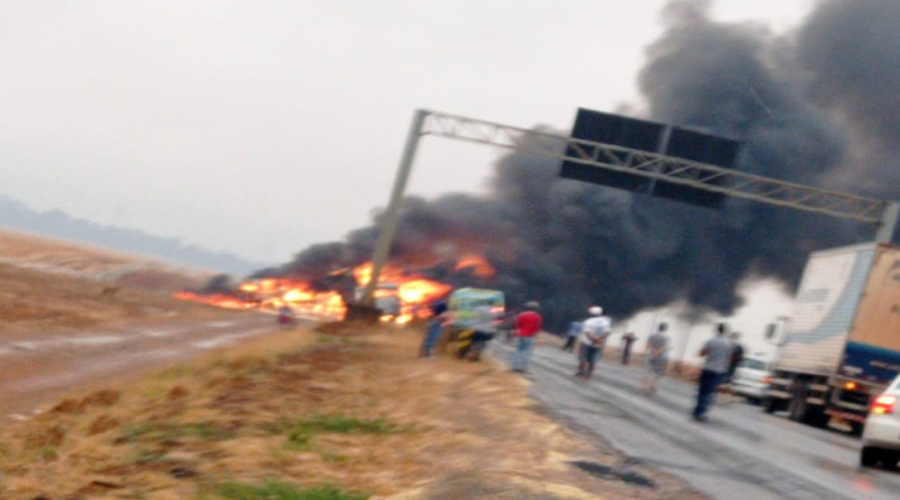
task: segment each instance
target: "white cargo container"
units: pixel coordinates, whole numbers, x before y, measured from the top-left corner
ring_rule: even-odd
[[[855,431],[862,431],[871,397],[880,393],[900,371],[900,247],[871,243],[815,252],[810,255],[798,290],[788,335],[775,366],[775,373],[765,404],[767,411],[787,410],[792,419],[820,426],[826,425],[832,416],[838,416],[851,424]]]

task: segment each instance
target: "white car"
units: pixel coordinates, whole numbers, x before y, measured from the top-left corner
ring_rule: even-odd
[[[739,395],[745,396],[749,402],[760,402],[765,398],[771,378],[770,365],[765,359],[748,356],[743,358],[736,368],[734,375],[731,381],[731,386],[732,391]]]
[[[872,401],[862,437],[862,446],[860,460],[860,464],[865,467],[875,467],[880,464],[887,468],[894,468],[900,460],[900,376],[898,376],[881,395],[876,396]]]

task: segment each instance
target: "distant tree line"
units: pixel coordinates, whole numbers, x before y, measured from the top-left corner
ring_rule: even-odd
[[[232,274],[236,276],[244,276],[266,265],[247,260],[229,253],[212,251],[196,245],[184,243],[180,238],[169,238],[152,235],[137,230],[99,224],[85,220],[71,217],[61,210],[56,209],[43,212],[35,211],[23,203],[0,194],[0,227],[2,227],[99,246],[115,250],[160,258],[168,261],[177,262]]]

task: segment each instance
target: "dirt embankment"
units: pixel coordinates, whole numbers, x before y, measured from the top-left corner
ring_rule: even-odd
[[[188,270],[148,259],[0,229],[0,340],[15,340],[20,334],[28,337],[53,332],[125,325],[135,322],[170,322],[175,315],[185,319],[211,317],[217,314],[208,308],[171,300],[171,293],[185,287],[198,286],[211,274],[194,270]]]
[[[143,256],[133,255],[66,241],[0,228],[0,264],[15,268],[36,271],[47,274],[75,278],[113,288],[128,288],[166,294],[187,288],[197,287],[214,275],[213,271],[164,261]]]
[[[416,358],[419,331],[332,323],[313,330],[278,332],[231,350],[219,351],[136,382],[124,373],[89,391],[62,398],[34,418],[0,428],[0,500],[159,499],[354,499],[373,498],[446,500],[476,498],[509,499],[700,499],[679,481],[641,466],[625,464],[615,450],[590,442],[557,424],[526,394],[529,382],[494,362],[467,363],[446,357]],[[0,341],[7,343],[136,324],[199,321],[218,322],[241,314],[172,300],[167,294],[125,285],[105,294],[106,284],[80,275],[9,263],[0,266]],[[62,262],[53,249],[16,247],[29,262]],[[90,256],[81,255],[65,266],[94,269]],[[14,366],[9,357],[0,374]]]
[[[587,442],[553,421],[527,395],[527,381],[494,362],[465,363],[447,357],[415,358],[419,335],[413,331],[335,324],[316,331],[284,332],[233,351],[223,351],[197,363],[170,369],[142,382],[69,397],[36,419],[6,431],[3,437],[0,498],[27,499],[150,498],[154,499],[279,498],[321,498],[298,496],[314,487],[330,493],[322,498],[458,499],[463,498],[554,499],[697,498],[675,480],[637,467],[617,474],[620,458],[615,452]],[[574,465],[584,461],[608,473],[601,478]],[[654,481],[655,486],[621,480],[630,475]],[[278,497],[280,491],[298,495]]]

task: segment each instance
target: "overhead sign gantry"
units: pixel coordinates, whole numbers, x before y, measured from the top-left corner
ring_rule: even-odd
[[[878,226],[876,242],[890,242],[900,211],[900,203],[862,197],[803,185],[738,171],[705,161],[689,159],[673,155],[695,143],[689,142],[672,148],[671,135],[662,146],[637,148],[525,129],[467,117],[420,109],[415,111],[381,230],[374,250],[372,276],[360,299],[360,305],[372,308],[374,291],[392,244],[399,216],[399,209],[420,138],[430,135],[496,146],[561,160],[563,176],[594,182],[605,175],[596,172],[612,173],[622,183],[639,187],[633,190],[713,207],[719,206],[725,197],[736,197],[773,205],[870,223]],[[735,147],[723,138],[720,149],[712,155],[727,157]],[[702,133],[681,129],[686,135]],[[667,196],[662,192],[674,193],[687,196]],[[654,185],[649,190],[640,186]],[[661,190],[657,186],[668,186]]]

